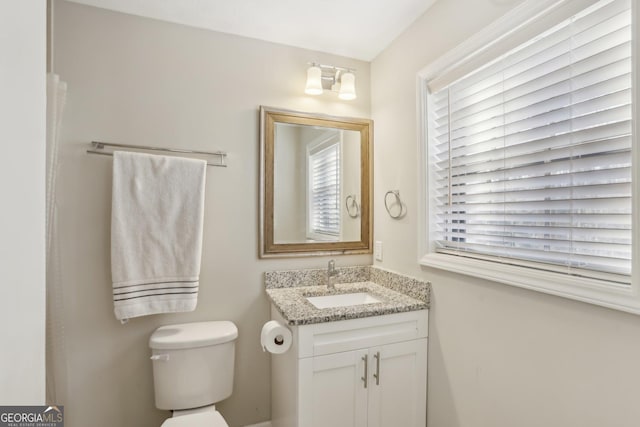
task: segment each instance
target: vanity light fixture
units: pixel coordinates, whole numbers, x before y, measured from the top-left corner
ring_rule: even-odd
[[[324,89],[330,90],[338,93],[339,98],[345,100],[352,100],[356,98],[354,69],[314,63],[309,63],[310,66],[307,70],[307,80],[305,89],[305,93],[309,95],[319,95],[323,93]]]

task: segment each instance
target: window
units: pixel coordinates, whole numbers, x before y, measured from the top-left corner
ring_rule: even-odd
[[[308,168],[309,202],[308,207],[309,215],[307,237],[314,240],[337,240],[340,235],[340,151],[340,135],[329,138],[321,143],[313,145],[308,148]]]
[[[593,294],[603,289],[632,295],[632,188],[633,109],[632,14],[630,0],[604,0],[590,4],[481,65],[461,71],[459,66],[448,67],[442,72],[425,77],[429,194],[428,204],[429,216],[430,253],[450,257],[444,263],[423,258],[425,265],[441,266],[453,259],[467,264],[471,273],[484,269],[500,271],[476,274],[518,285],[560,294],[571,293],[579,299],[590,300],[601,298]],[[561,287],[549,280],[554,274]],[[582,286],[589,294],[573,290]],[[548,20],[549,10],[539,14]],[[521,280],[513,274],[531,277]]]

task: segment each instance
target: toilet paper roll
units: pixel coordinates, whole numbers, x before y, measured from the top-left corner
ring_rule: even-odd
[[[276,320],[272,320],[264,323],[261,333],[261,344],[263,351],[267,351],[274,354],[281,354],[287,351],[290,347],[292,343],[292,332],[284,325]]]

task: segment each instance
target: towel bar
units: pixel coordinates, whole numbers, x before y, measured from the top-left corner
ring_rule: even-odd
[[[210,166],[227,167],[226,161],[227,153],[221,151],[211,152],[191,150],[136,145],[122,144],[95,141],[91,141],[92,148],[88,149],[86,153],[112,156],[114,150],[129,151],[135,151],[139,150],[146,151],[158,151],[175,154],[185,154],[203,156],[212,156],[218,160],[214,162],[207,160],[207,165]],[[111,149],[111,151],[104,151],[107,149]]]

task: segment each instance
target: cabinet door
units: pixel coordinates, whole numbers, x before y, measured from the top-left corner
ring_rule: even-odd
[[[369,366],[370,380],[368,408],[368,427],[425,427],[426,423],[427,360],[427,339],[419,339],[372,348],[369,352],[370,362]]]
[[[365,388],[365,382],[362,378],[365,374],[365,361],[367,354],[367,349],[299,359],[299,405],[298,409],[299,419],[299,427],[367,427],[367,394],[368,388]]]

